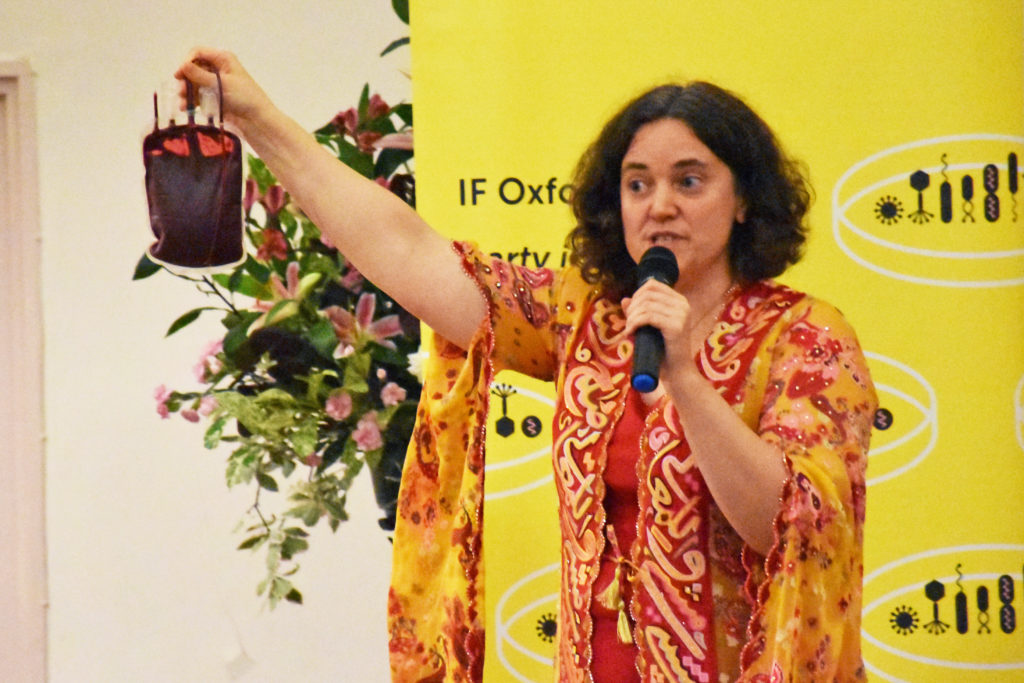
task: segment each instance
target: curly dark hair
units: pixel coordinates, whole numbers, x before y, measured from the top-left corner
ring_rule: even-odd
[[[572,263],[580,268],[586,281],[600,286],[608,295],[624,295],[636,287],[636,266],[626,248],[621,217],[620,192],[621,163],[637,131],[645,124],[670,117],[684,122],[705,145],[730,168],[745,209],[745,222],[733,224],[728,250],[731,272],[742,284],[777,276],[801,258],[807,230],[804,218],[813,197],[801,165],[786,156],[767,124],[735,95],[713,84],[698,81],[683,85],[660,85],[631,101],[607,123],[597,139],[584,154],[576,167],[572,205],[577,224],[566,239]]]

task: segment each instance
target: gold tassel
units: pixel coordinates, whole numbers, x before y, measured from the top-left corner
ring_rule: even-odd
[[[622,561],[616,567],[613,579],[609,584],[595,599],[604,607],[618,612],[617,625],[617,637],[622,644],[633,644],[632,630],[626,610],[626,605],[621,591],[622,571]]]
[[[619,609],[617,625],[617,635],[620,642],[627,645],[633,643],[632,630],[628,617],[624,608]]]
[[[608,585],[596,598],[599,603],[606,608],[612,610],[619,610],[623,609],[624,605],[621,589],[621,564],[616,566],[613,579]]]

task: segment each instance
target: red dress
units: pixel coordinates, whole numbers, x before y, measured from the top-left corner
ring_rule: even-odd
[[[631,549],[637,535],[638,499],[637,492],[639,484],[636,467],[647,408],[639,394],[630,391],[622,418],[614,430],[608,449],[608,458],[604,478],[606,489],[604,504],[608,522],[614,530],[618,549]],[[593,620],[593,651],[591,671],[595,683],[639,683],[641,679],[636,667],[637,647],[632,643],[623,643],[617,635],[618,610],[603,606],[599,600],[591,602],[591,613]],[[618,551],[613,549],[611,543],[606,543],[598,577],[595,583],[595,594],[599,594],[614,580],[619,558]],[[632,592],[628,581],[621,582],[625,604],[629,604]]]

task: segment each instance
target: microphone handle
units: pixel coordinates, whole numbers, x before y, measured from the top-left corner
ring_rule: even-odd
[[[659,372],[665,351],[663,334],[658,329],[652,326],[643,326],[636,330],[634,338],[634,354],[631,381],[633,388],[642,393],[652,392],[659,384]]]

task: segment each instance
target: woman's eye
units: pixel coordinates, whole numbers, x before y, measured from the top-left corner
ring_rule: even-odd
[[[640,192],[644,189],[645,186],[643,181],[639,179],[632,179],[627,181],[627,187],[630,191],[635,193]]]
[[[680,186],[687,188],[692,188],[697,187],[700,183],[700,177],[693,175],[689,175],[681,178],[679,181]]]

